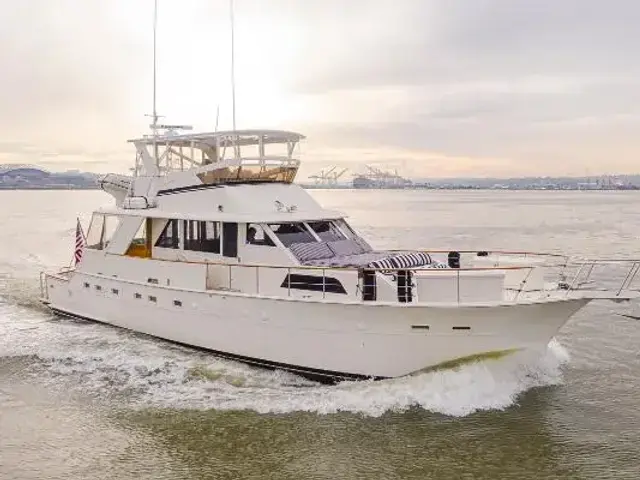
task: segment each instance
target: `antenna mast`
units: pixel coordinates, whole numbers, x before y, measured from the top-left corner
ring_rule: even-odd
[[[158,120],[156,105],[156,85],[157,81],[156,54],[156,48],[157,26],[157,18],[158,0],[154,0],[154,7],[153,30],[153,106],[152,123],[154,130],[157,125],[157,118]]]
[[[235,69],[234,34],[234,4],[233,0],[230,0],[230,13],[231,35],[231,71],[232,93],[232,120],[233,130],[236,131],[236,111],[235,88]]]
[[[157,20],[158,0],[154,0],[153,36],[153,101],[152,124],[151,126],[154,140],[153,144],[154,150],[154,159],[157,166],[159,162],[158,157],[157,134],[157,123],[158,119],[156,103],[157,79],[156,42],[157,44]]]

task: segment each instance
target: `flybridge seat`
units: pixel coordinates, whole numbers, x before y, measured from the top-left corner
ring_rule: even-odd
[[[327,267],[365,267],[385,269],[418,268],[447,268],[447,266],[432,259],[428,254],[421,252],[405,252],[373,251],[368,244],[352,239],[311,243],[294,243],[289,246],[290,250],[303,265]]]

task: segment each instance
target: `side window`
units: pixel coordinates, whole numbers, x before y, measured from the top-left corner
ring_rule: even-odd
[[[320,221],[318,222],[309,222],[309,225],[322,241],[331,241],[344,240],[345,237],[336,226],[333,221]]]
[[[126,252],[126,255],[146,258],[151,256],[151,239],[149,235],[151,230],[151,219],[146,218],[142,218],[140,226],[129,246]]]
[[[155,246],[165,248],[171,248],[175,249],[179,248],[179,221],[175,219],[172,219],[168,221]]]
[[[188,221],[183,221],[184,235],[184,250],[200,251],[220,254],[220,226],[219,222],[214,222],[196,221],[192,220]]]
[[[108,245],[110,240],[120,224],[120,220],[116,216],[100,214],[94,214],[87,234],[87,248],[99,250],[105,249]]]
[[[222,255],[228,257],[237,257],[238,247],[238,223],[229,223],[225,222],[223,225],[223,248]]]
[[[269,236],[265,232],[263,228],[260,224],[248,224],[247,227],[246,243],[251,245],[274,246],[275,245]]]

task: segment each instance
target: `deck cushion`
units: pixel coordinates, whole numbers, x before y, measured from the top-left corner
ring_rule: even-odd
[[[329,258],[335,256],[332,251],[325,242],[314,242],[312,243],[293,243],[288,247],[291,251],[301,263]]]
[[[430,265],[433,263],[432,259],[427,253],[421,252],[407,252],[409,253],[393,254],[381,259],[372,262],[367,265],[373,268],[388,269],[415,268]]]

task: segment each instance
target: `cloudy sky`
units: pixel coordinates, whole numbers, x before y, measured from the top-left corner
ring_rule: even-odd
[[[409,175],[428,177],[469,176],[571,175],[640,172],[640,1],[630,0],[235,0],[238,128],[285,128],[306,133],[302,177],[330,164],[358,169],[364,162],[401,170]],[[37,163],[53,169],[78,168],[93,171],[124,171],[133,163],[133,149],[125,141],[145,131],[151,106],[153,0],[0,0],[0,163]],[[158,52],[158,109],[170,123],[192,123],[196,129],[213,130],[219,104],[221,129],[231,127],[228,0],[160,0]]]

